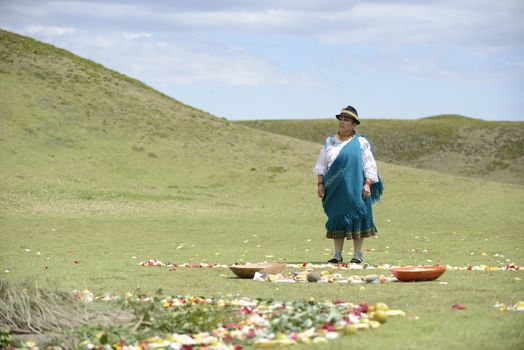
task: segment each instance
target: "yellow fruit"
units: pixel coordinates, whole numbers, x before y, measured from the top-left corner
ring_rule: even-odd
[[[374,311],[373,320],[377,321],[381,323],[385,323],[386,322],[388,318],[388,314],[382,310],[379,310],[375,312]]]
[[[385,311],[389,310],[389,306],[386,304],[382,302],[378,302],[380,303],[375,304],[375,309],[378,310]]]
[[[314,338],[313,339],[313,343],[315,344],[326,343],[329,341],[324,337],[319,336]]]
[[[357,333],[357,328],[353,325],[346,325],[342,330],[343,334],[348,335],[352,335]]]
[[[365,330],[370,328],[370,324],[368,323],[357,323],[353,326],[358,329]]]
[[[390,310],[392,309],[385,311],[385,313],[389,316],[404,316],[406,315],[404,311],[400,310]]]
[[[371,329],[375,329],[379,327],[380,327],[381,323],[377,321],[373,320],[372,319],[369,323],[369,325]]]
[[[310,338],[306,336],[302,335],[303,336],[298,336],[297,341],[305,344],[309,344],[313,342],[312,341],[311,338]]]

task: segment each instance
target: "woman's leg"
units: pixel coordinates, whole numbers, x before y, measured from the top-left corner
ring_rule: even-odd
[[[359,264],[363,262],[362,246],[363,244],[364,238],[360,237],[360,238],[353,239],[353,243],[354,249],[353,257],[350,262],[357,263]]]
[[[341,253],[343,249],[344,243],[345,238],[335,238],[334,240],[334,244],[335,252],[337,252],[337,251]]]
[[[354,255],[354,257],[359,257],[356,255],[361,253],[362,249],[364,238],[360,237],[362,238],[357,238],[353,239]]]
[[[342,261],[342,252],[344,244],[344,238],[335,238],[333,239],[335,252],[334,257],[335,258],[340,261]]]

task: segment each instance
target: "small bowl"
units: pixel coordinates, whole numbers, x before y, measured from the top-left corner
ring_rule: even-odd
[[[248,278],[252,279],[256,272],[264,272],[268,274],[277,274],[281,272],[286,268],[287,264],[283,263],[260,263],[256,264],[252,264],[242,265],[230,266],[231,271],[240,278]]]
[[[404,282],[419,281],[430,281],[435,280],[441,276],[446,270],[445,266],[412,266],[408,267],[393,268],[390,270],[395,277],[400,281]]]

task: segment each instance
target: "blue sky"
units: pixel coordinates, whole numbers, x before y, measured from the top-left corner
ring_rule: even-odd
[[[145,1],[123,0],[94,1],[0,0],[0,28],[23,34],[66,49],[137,79],[183,102],[227,119],[331,118],[348,103],[355,106],[363,118],[416,118],[445,113],[453,113],[490,120],[524,120],[524,0],[403,1],[301,0],[215,0]]]

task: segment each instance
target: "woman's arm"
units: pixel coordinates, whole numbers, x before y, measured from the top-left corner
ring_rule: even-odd
[[[323,198],[325,193],[324,176],[322,175],[318,175],[317,186],[317,194],[319,198]]]
[[[378,182],[378,174],[377,165],[371,150],[371,147],[368,141],[365,138],[361,137],[359,139],[361,148],[362,168],[363,168],[364,176],[366,179],[366,183],[370,185]]]
[[[321,198],[325,197],[324,196],[325,191],[324,182],[324,177],[327,167],[327,156],[325,148],[325,144],[320,152],[320,153],[315,166],[313,170],[314,175],[318,176],[317,177],[317,195]]]
[[[315,166],[313,170],[313,174],[317,176],[324,176],[325,173],[327,168],[327,155],[325,149],[325,145],[320,152],[320,153],[317,159]]]
[[[360,146],[361,150],[362,166],[364,174],[365,180],[362,190],[362,195],[365,200],[371,195],[371,184],[378,182],[378,174],[376,162],[371,151],[371,147],[368,141],[363,137],[359,137]]]

